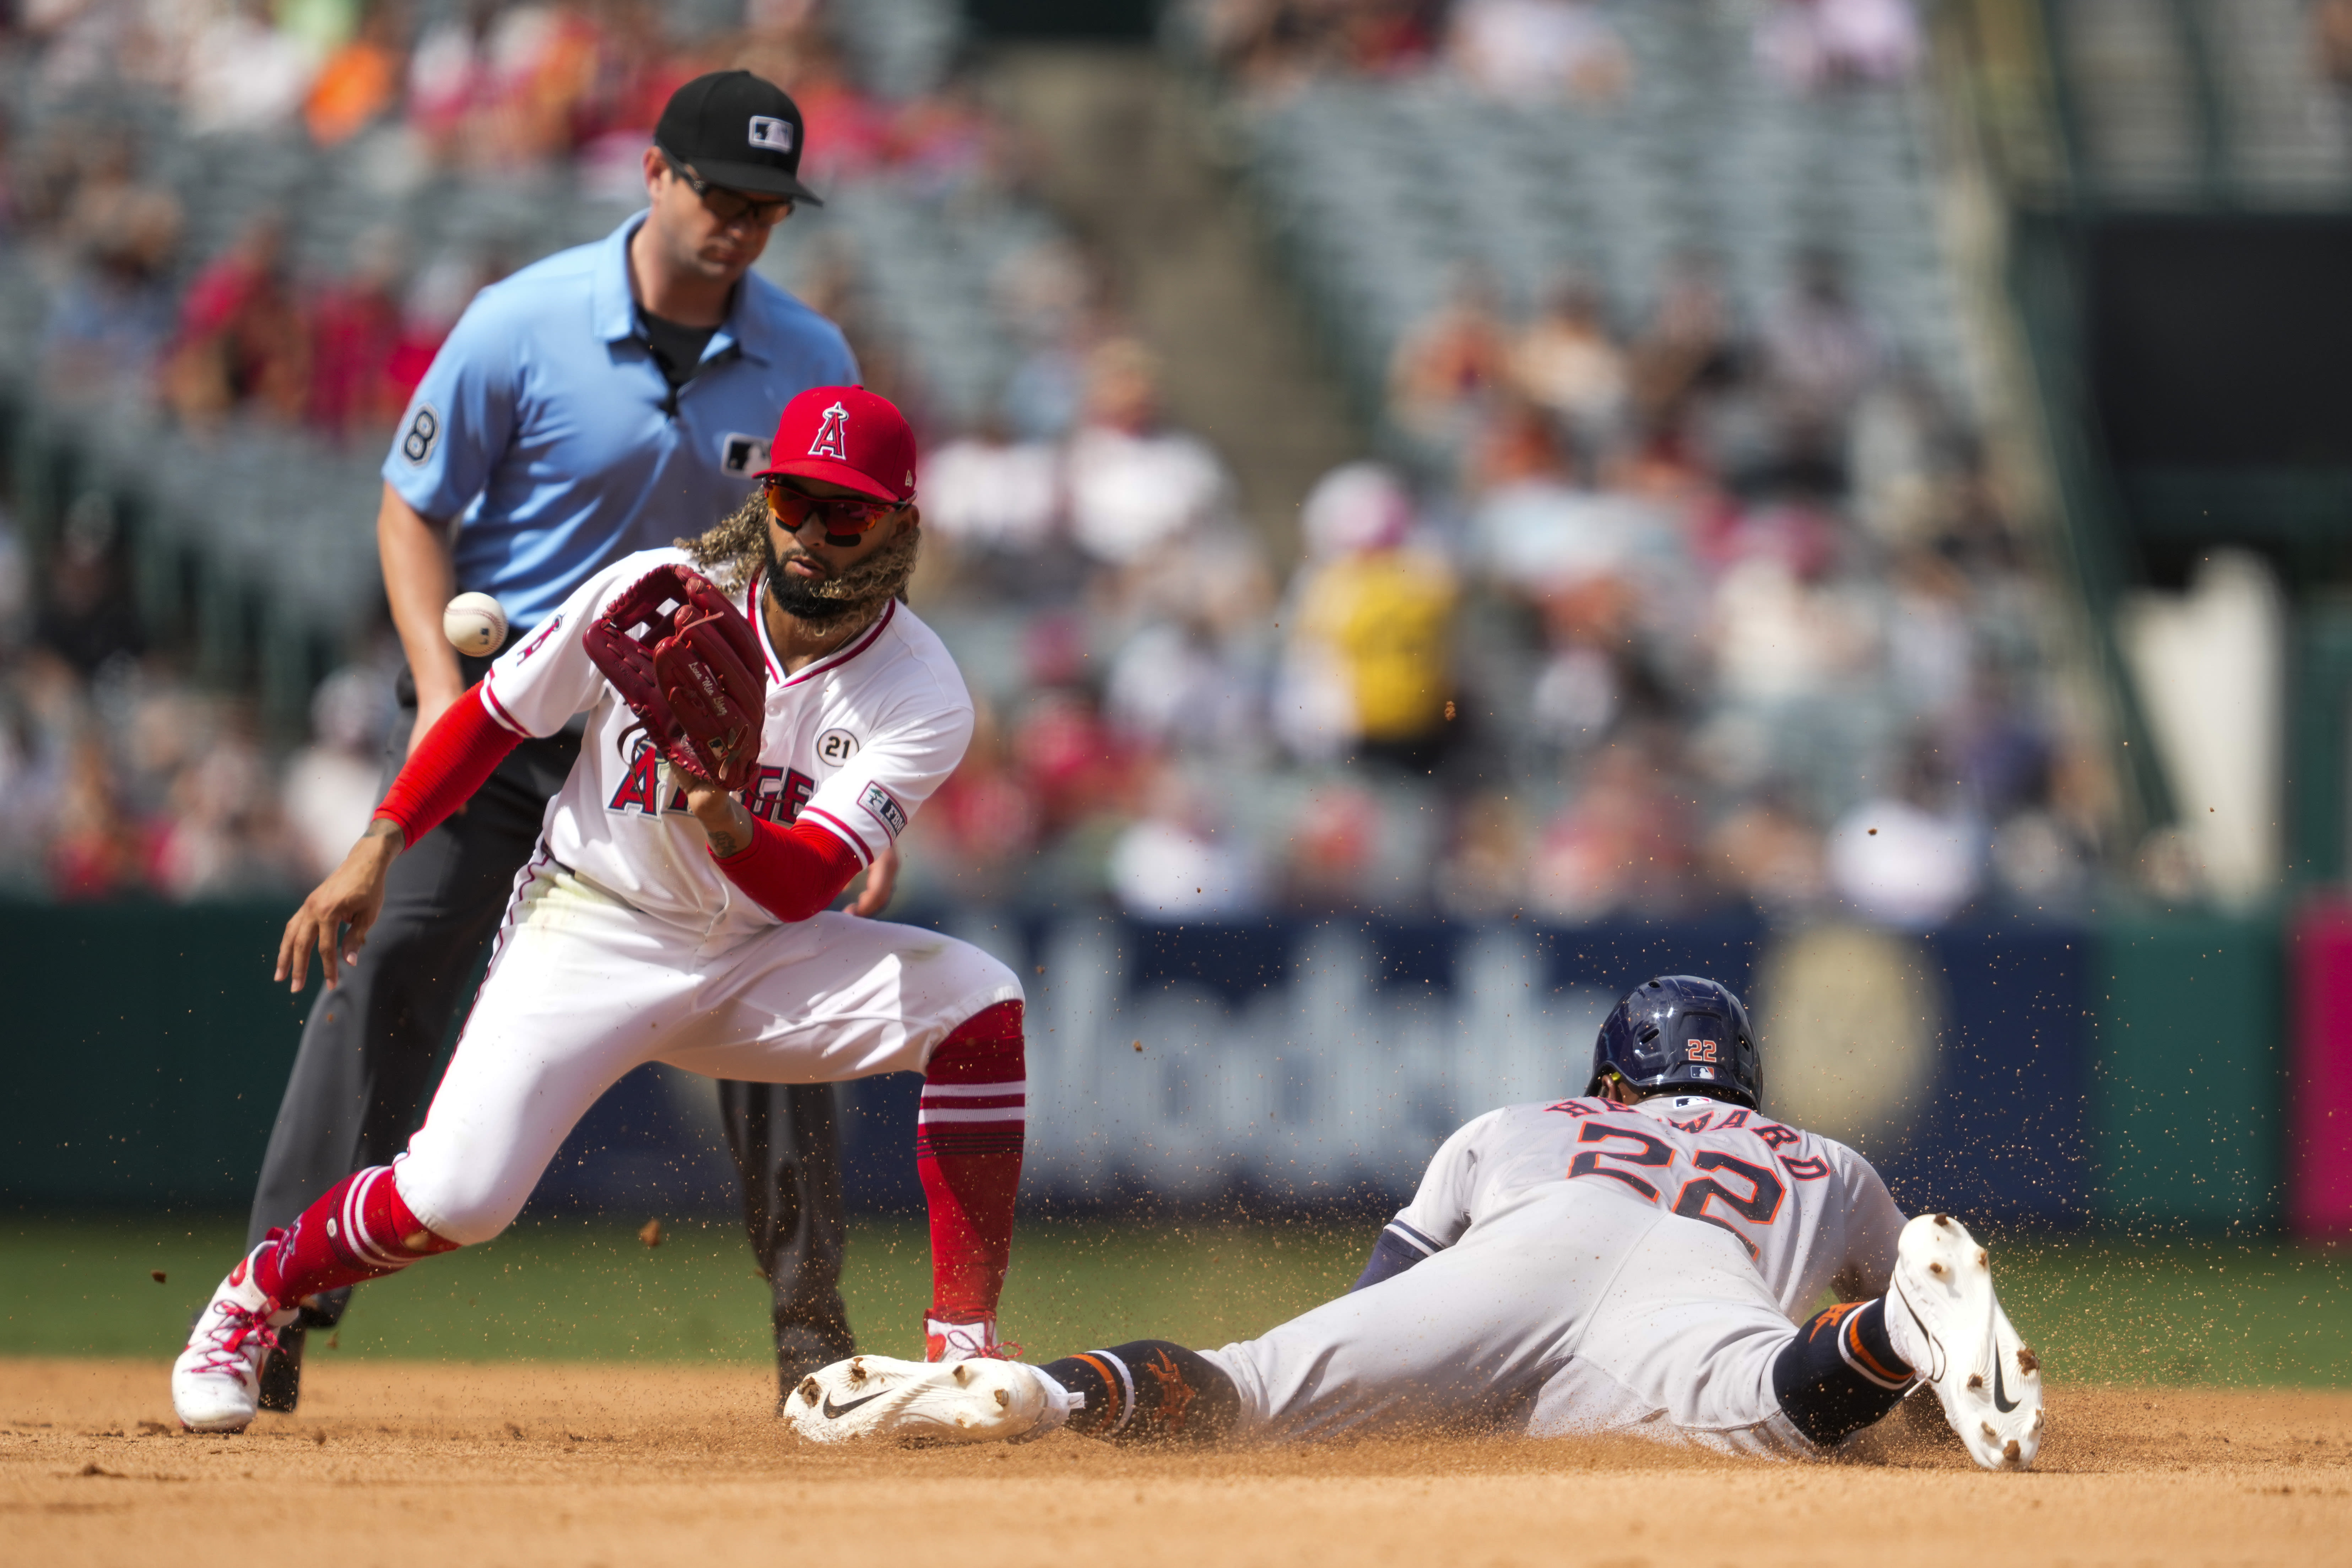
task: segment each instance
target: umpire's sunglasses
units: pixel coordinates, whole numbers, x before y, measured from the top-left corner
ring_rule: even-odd
[[[728,187],[715,185],[701,178],[693,169],[665,152],[661,155],[672,174],[689,186],[711,215],[721,223],[729,225],[747,220],[756,227],[770,227],[793,213],[795,204],[792,197],[755,198]]]
[[[788,483],[782,476],[770,475],[761,479],[768,510],[790,532],[795,532],[814,516],[819,519],[825,532],[832,535],[854,535],[866,533],[888,515],[900,509],[904,502],[848,498],[816,498]]]

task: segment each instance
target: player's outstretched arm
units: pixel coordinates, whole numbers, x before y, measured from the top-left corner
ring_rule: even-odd
[[[289,922],[282,940],[276,976],[299,992],[304,984],[310,950],[318,949],[326,985],[338,983],[341,962],[352,962],[383,906],[389,867],[408,844],[423,837],[475,793],[518,742],[520,734],[497,723],[482,701],[477,686],[450,706],[404,766],[366,831],[341,865],[313,891]]]
[[[355,963],[367,933],[381,912],[385,894],[385,878],[391,864],[406,844],[399,824],[380,816],[375,818],[339,867],[312,891],[289,922],[282,937],[275,978],[289,982],[289,991],[299,992],[305,984],[310,952],[316,947],[325,984],[331,987],[339,979],[341,963]]]
[[[715,863],[734,884],[779,920],[791,922],[808,919],[828,907],[846,888],[860,868],[858,858],[839,837],[805,820],[789,828],[758,821],[733,795],[707,779],[678,768],[676,774],[686,790],[690,811],[703,826]]]
[[[1383,1228],[1360,1278],[1350,1288],[1350,1292],[1365,1289],[1404,1272],[1458,1241],[1468,1225],[1472,1200],[1472,1180],[1477,1165],[1476,1148],[1504,1111],[1497,1110],[1473,1119],[1452,1133],[1431,1160],[1413,1200]]]

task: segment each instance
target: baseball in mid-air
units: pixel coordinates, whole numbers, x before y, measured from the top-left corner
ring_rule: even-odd
[[[453,598],[444,610],[444,631],[450,643],[462,654],[485,658],[496,653],[504,642],[508,627],[507,617],[495,597],[480,592],[468,592]]]

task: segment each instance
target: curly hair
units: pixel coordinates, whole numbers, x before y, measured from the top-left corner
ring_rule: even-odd
[[[673,541],[721,591],[730,594],[740,591],[763,573],[769,561],[768,511],[762,492],[756,487],[741,507],[698,537]]]

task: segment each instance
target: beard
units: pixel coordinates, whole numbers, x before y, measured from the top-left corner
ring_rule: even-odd
[[[786,571],[771,538],[766,541],[765,588],[779,608],[813,632],[820,633],[868,618],[882,602],[899,594],[913,573],[919,549],[920,530],[912,528],[837,575],[804,580]]]

